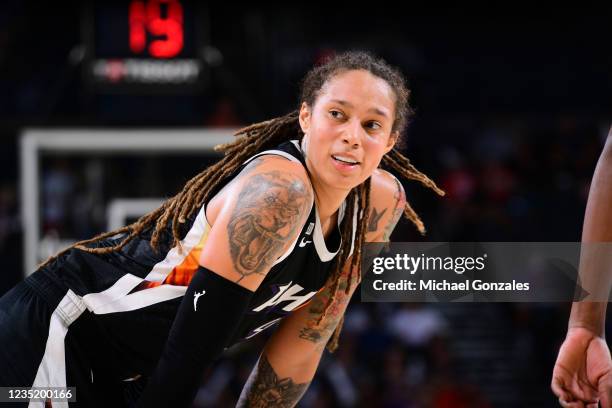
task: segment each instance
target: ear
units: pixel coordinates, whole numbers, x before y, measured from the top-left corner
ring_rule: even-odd
[[[385,154],[392,150],[399,138],[399,131],[392,131],[388,139],[387,145],[385,149]]]
[[[309,129],[311,116],[310,108],[306,102],[303,102],[300,108],[299,117],[299,122],[301,129],[304,133],[307,133]]]

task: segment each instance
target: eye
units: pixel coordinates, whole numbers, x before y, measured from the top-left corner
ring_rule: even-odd
[[[375,121],[370,121],[366,123],[366,127],[367,127],[372,130],[378,130],[382,128],[382,125],[379,123]]]
[[[335,110],[330,110],[329,112],[330,116],[331,116],[335,119],[341,119],[345,116],[344,115],[341,111]]]

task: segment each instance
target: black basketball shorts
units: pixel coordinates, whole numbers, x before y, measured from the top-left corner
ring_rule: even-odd
[[[76,402],[31,402],[0,402],[0,407],[103,407],[126,407],[123,397],[124,388],[120,382],[111,380],[99,349],[106,346],[99,343],[91,313],[87,309],[82,299],[69,289],[56,282],[42,270],[31,275],[0,298],[0,387],[75,387]]]

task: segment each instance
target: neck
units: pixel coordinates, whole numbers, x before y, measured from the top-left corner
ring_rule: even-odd
[[[320,182],[318,177],[313,177],[311,172],[311,182],[313,187],[315,204],[318,211],[321,224],[324,230],[326,231],[330,221],[335,219],[334,215],[337,213],[342,203],[346,198],[350,192],[350,190],[339,189],[328,186]]]
[[[329,191],[321,188],[317,189],[313,182],[315,206],[316,205],[321,223],[324,229],[334,217],[341,205],[348,195],[348,192],[340,194]]]
[[[305,152],[304,146],[302,144],[302,151],[304,155],[307,170],[313,187],[315,204],[318,211],[321,224],[324,230],[327,230],[326,226],[329,226],[329,222],[335,219],[334,214],[336,214],[342,203],[346,198],[350,192],[350,190],[335,188],[320,182],[321,178],[317,174],[309,160]]]

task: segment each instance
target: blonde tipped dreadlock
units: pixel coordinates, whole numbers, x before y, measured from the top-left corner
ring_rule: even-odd
[[[284,141],[303,137],[296,110],[284,116],[248,126],[235,133],[237,139],[229,143],[216,146],[215,150],[224,153],[224,158],[189,180],[178,194],[164,202],[159,208],[145,215],[130,225],[76,243],[44,262],[40,267],[48,265],[71,248],[97,254],[105,254],[121,250],[134,238],[149,228],[154,228],[150,241],[153,248],[158,249],[160,236],[171,221],[172,247],[177,245],[182,252],[179,227],[210,198],[210,194],[224,178],[237,170],[245,160],[259,152],[275,146]],[[386,81],[396,95],[396,108],[393,131],[402,132],[412,112],[408,104],[410,93],[401,74],[382,60],[378,60],[364,52],[348,52],[339,55],[322,65],[314,68],[307,74],[302,84],[301,101],[312,107],[325,83],[335,75],[350,70],[365,70]],[[317,323],[321,322],[334,302],[340,284],[342,268],[349,258],[352,236],[352,222],[355,210],[358,211],[353,255],[351,259],[351,266],[345,293],[349,292],[352,284],[360,280],[359,268],[370,209],[370,177],[364,183],[352,189],[346,200],[346,212],[341,225],[342,244],[331,271],[333,291]],[[405,179],[417,181],[441,195],[445,194],[433,181],[419,171],[397,149],[392,149],[382,160],[383,165]],[[424,224],[407,202],[403,213],[417,228],[421,233],[425,232]],[[106,247],[88,247],[87,245],[124,233],[117,245]],[[328,351],[336,350],[343,322],[342,318],[327,345]]]

